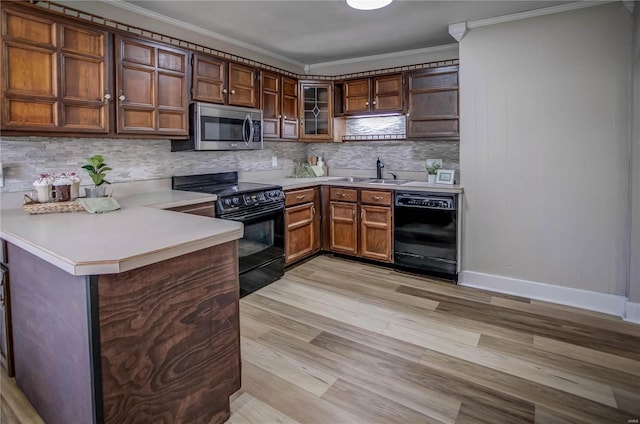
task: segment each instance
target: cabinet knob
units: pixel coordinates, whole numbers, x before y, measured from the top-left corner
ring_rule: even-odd
[[[117,98],[121,101],[124,101],[125,100],[125,96],[123,95],[121,95]]]
[[[367,102],[369,101],[365,102],[365,106],[369,106],[369,102]]]
[[[237,92],[233,89],[232,88],[231,93],[232,95],[236,93]]]
[[[108,102],[111,98],[112,96],[110,94],[106,93],[104,96],[105,101],[107,101]]]
[[[372,104],[375,105],[378,103],[375,101],[373,101]]]
[[[282,117],[282,115],[278,115],[278,119],[281,119]],[[285,118],[286,120],[286,115]]]
[[[222,90],[223,94],[227,94],[228,90],[225,88]]]

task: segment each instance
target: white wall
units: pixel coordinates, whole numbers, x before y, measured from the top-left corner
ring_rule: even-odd
[[[632,167],[632,192],[631,217],[632,221],[631,242],[630,276],[629,299],[633,302],[640,303],[640,4],[636,2],[634,13],[634,46],[633,50],[634,68],[634,101],[633,106]]]
[[[617,295],[626,295],[629,258],[629,165],[631,105],[631,15],[619,2],[574,11],[471,29],[460,42],[461,159],[462,183],[465,190],[463,256],[462,270]]]

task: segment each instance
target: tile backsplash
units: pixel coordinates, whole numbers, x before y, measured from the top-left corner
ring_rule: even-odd
[[[87,158],[97,154],[103,155],[106,163],[114,169],[107,174],[110,182],[141,181],[168,178],[172,176],[236,170],[242,172],[279,170],[291,175],[297,162],[304,161],[308,155],[323,156],[330,169],[374,170],[377,156],[385,163],[385,172],[404,171],[424,171],[423,165],[427,158],[443,158],[445,169],[454,169],[459,173],[459,143],[452,141],[415,141],[397,140],[330,143],[266,142],[264,150],[236,152],[217,151],[213,152],[170,152],[170,140],[105,139],[93,138],[2,137],[0,141],[0,158],[4,173],[4,185],[0,192],[12,192],[30,190],[33,182],[40,172],[77,172],[86,184],[90,183],[88,176],[81,168]],[[272,166],[272,156],[279,158],[277,167]]]
[[[87,158],[97,154],[103,155],[106,163],[114,170],[108,172],[108,180],[112,182],[127,182],[167,178],[171,176],[229,171],[254,171],[280,169],[288,171],[294,169],[295,163],[306,159],[307,146],[303,143],[287,142],[265,142],[264,150],[245,151],[179,152],[170,152],[170,140],[104,139],[76,138],[4,137],[0,141],[0,156],[4,172],[4,186],[0,191],[5,192],[29,190],[39,173],[69,171],[78,173],[83,180],[83,184],[90,183],[90,179],[81,166],[85,164]],[[278,167],[272,167],[272,156],[278,157]]]

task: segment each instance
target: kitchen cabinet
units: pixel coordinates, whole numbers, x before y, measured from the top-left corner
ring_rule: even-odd
[[[319,251],[321,246],[321,225],[320,202],[320,190],[318,187],[310,188],[289,190],[285,192],[285,266],[307,257]]]
[[[392,242],[393,238],[392,213],[392,195],[391,191],[372,190],[332,187],[330,193],[330,231],[331,241],[329,247],[331,251],[384,262],[392,262]]]
[[[125,134],[146,134],[179,136],[188,134],[188,111],[187,74],[188,52],[166,45],[140,39],[116,35],[116,61],[118,65],[116,78],[117,100],[117,132]]]
[[[10,292],[6,241],[0,240],[1,251],[0,253],[1,259],[0,270],[1,274],[0,287],[0,365],[6,370],[9,377],[14,377],[14,371],[12,353],[12,334],[11,315]]]
[[[407,136],[411,138],[427,137],[459,137],[459,97],[458,66],[448,66],[414,72],[407,75],[408,87]]]
[[[192,99],[197,101],[255,108],[257,97],[257,72],[255,68],[227,61],[208,55],[198,53],[193,55],[192,64],[192,86],[191,91]]]
[[[403,109],[403,87],[401,74],[394,74],[354,80],[348,80],[343,83],[344,101],[344,115],[390,112],[401,112]]]
[[[301,81],[299,85],[300,87],[300,95],[299,110],[301,111],[300,128],[300,139],[308,141],[331,141],[333,138],[333,117],[332,82]]]
[[[299,123],[298,118],[298,84],[296,79],[291,78],[267,71],[261,71],[261,108],[263,112],[263,136],[266,138],[278,138],[297,139]]]
[[[215,217],[215,202],[201,202],[203,203],[198,203],[176,207],[168,208],[167,210],[178,212],[185,213],[202,216],[211,217]]]
[[[1,121],[2,130],[84,133],[109,133],[109,100],[112,96],[109,87],[109,71],[111,63],[107,53],[108,32],[69,20],[2,2],[2,56]]]

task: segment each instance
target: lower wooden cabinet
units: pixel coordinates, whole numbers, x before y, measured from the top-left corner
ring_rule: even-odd
[[[311,255],[320,250],[321,241],[320,204],[320,189],[317,187],[313,188],[301,189],[285,191],[285,264],[288,265]]]
[[[374,260],[386,262],[392,262],[393,242],[392,210],[392,195],[390,191],[360,190],[349,188],[332,187],[330,197],[330,250],[336,253],[352,255]]]
[[[201,202],[203,203],[198,203],[181,206],[177,207],[169,208],[168,210],[196,215],[210,217],[215,217],[215,202]]]

